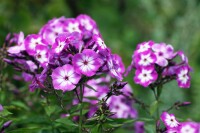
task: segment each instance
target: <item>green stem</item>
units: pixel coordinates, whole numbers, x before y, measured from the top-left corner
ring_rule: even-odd
[[[83,120],[82,115],[82,111],[83,105],[82,107],[83,94],[83,85],[80,85],[80,103],[81,105],[79,119],[79,133],[82,133],[82,118]]]

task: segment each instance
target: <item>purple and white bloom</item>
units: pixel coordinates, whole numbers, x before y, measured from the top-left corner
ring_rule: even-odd
[[[199,127],[198,123],[192,122],[182,122],[180,127],[179,130],[180,133],[199,133]]]
[[[134,54],[136,54],[150,50],[151,48],[154,43],[153,41],[147,41],[149,42],[145,42],[138,44],[136,50]]]
[[[55,53],[60,53],[63,49],[67,43],[67,38],[68,40],[67,36],[68,38],[68,34],[61,34],[56,38],[55,42],[52,46],[52,52]]]
[[[134,56],[135,61],[135,65],[140,66],[148,66],[153,65],[156,61],[156,55],[152,52],[149,50],[144,52],[143,52],[139,54],[136,54],[135,58]]]
[[[167,45],[164,43],[159,43],[161,44],[156,43],[154,45],[153,43],[152,49],[154,52],[157,58],[156,63],[161,66],[164,67],[168,65],[168,59],[172,59],[175,55],[173,51],[174,51],[172,46],[171,45]]]
[[[182,61],[182,62],[179,63],[179,65],[184,64],[188,64],[188,59],[186,55],[185,55],[183,51],[177,51],[177,55],[180,56],[180,57]]]
[[[68,21],[66,23],[66,28],[67,32],[72,33],[73,32],[77,32],[81,33],[81,31],[79,27],[80,24],[79,23],[76,19],[68,19]]]
[[[35,53],[36,52],[34,56],[35,56],[36,60],[38,60],[40,63],[42,67],[46,67],[48,63],[48,59],[49,61],[48,56],[49,58],[48,51],[48,47],[43,45],[37,45],[35,49]]]
[[[65,65],[61,67],[57,67],[57,68],[53,70],[52,75],[52,77],[54,89],[58,90],[62,90],[64,92],[73,90],[76,86],[76,85],[79,81],[81,77],[80,75],[76,73],[73,67],[74,66],[72,66],[68,64]]]
[[[26,50],[29,55],[33,55],[37,52],[35,50],[37,45],[42,45],[47,46],[48,44],[43,40],[41,35],[33,34],[29,35],[25,38],[25,42],[24,40]]]
[[[94,35],[93,38],[92,38],[95,44],[98,48],[98,50],[102,49],[106,49],[107,47],[102,38],[98,35]]]
[[[117,80],[121,81],[123,78],[122,74],[124,73],[125,69],[124,65],[122,61],[122,60],[119,55],[115,54],[112,54],[108,56],[107,59],[107,64],[109,72],[109,73],[112,77],[117,79]]]
[[[92,18],[87,15],[82,14],[80,15],[76,18],[80,24],[80,26],[89,31],[91,31],[95,26],[96,28],[96,23],[95,22]]]
[[[161,117],[160,117],[162,121],[163,121],[165,125],[168,129],[173,128],[177,128],[179,125],[179,123],[176,119],[174,115],[175,114],[168,114],[167,112],[163,112],[161,115]]]
[[[72,62],[75,69],[77,73],[85,75],[89,77],[90,77],[96,74],[96,70],[97,72],[100,66],[101,66],[101,62],[98,54],[94,52],[95,51],[89,49],[85,49],[82,53],[76,54],[73,58]]]
[[[58,25],[52,26],[46,25],[46,26],[41,34],[42,34],[42,35],[45,40],[46,41],[47,41],[49,45],[53,45],[55,42],[56,37],[60,34],[64,33],[64,25],[60,24]]]
[[[177,70],[177,74],[176,72],[177,76],[177,78],[178,86],[182,88],[189,88],[190,86],[190,78],[189,74],[190,68],[187,66],[182,66]]]
[[[121,95],[117,96],[111,96],[108,100],[107,102],[109,106],[111,112],[116,113],[112,116],[115,118],[136,118],[137,114],[136,110],[131,107],[130,105],[126,104],[126,97],[125,97]]]
[[[11,41],[14,40],[14,43],[18,44],[15,46],[9,47],[8,50],[9,53],[14,54],[20,53],[21,51],[25,50],[24,39],[24,34],[25,33],[21,32],[18,34],[14,34],[14,38],[11,39]]]
[[[137,84],[143,85],[142,86],[146,87],[152,83],[157,79],[158,75],[154,68],[154,66],[149,66],[147,67],[141,67],[137,69],[136,68],[134,80]]]

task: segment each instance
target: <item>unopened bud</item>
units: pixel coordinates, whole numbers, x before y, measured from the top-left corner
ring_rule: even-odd
[[[5,129],[9,127],[11,125],[12,121],[10,120],[11,121],[7,121],[7,122],[3,124],[3,128]]]
[[[0,103],[0,112],[3,111],[3,107]]]

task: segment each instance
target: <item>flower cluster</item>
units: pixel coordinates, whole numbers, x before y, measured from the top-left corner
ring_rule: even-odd
[[[195,122],[190,121],[186,122],[177,122],[179,121],[175,118],[174,114],[170,114],[166,112],[164,112],[160,115],[162,116],[160,117],[166,127],[167,133],[199,133],[200,129],[200,124]]]
[[[12,38],[8,35],[7,40],[9,37],[9,45],[14,44],[18,44],[8,48],[8,52],[11,59],[5,59],[5,61],[14,66],[16,70],[23,72],[22,75],[26,81],[32,81],[30,88],[31,92],[37,88],[45,88],[45,82],[47,81],[51,82],[48,78],[51,74],[51,78],[54,89],[58,90],[62,90],[63,92],[68,91],[75,89],[77,85],[83,82],[87,79],[88,80],[97,75],[104,73],[109,73],[110,75],[118,80],[122,80],[122,74],[124,73],[125,69],[120,56],[111,53],[111,51],[105,44],[100,34],[95,21],[86,15],[80,15],[75,18],[68,18],[62,17],[53,19],[43,26],[37,34],[30,34],[25,37],[22,31],[18,34],[14,34]]]
[[[178,83],[178,86],[182,88],[189,88],[190,86],[190,77],[189,72],[190,74],[191,69],[188,63],[188,59],[182,51],[179,51],[175,52],[172,46],[168,44],[162,43],[156,43],[152,41],[147,41],[149,42],[145,42],[138,44],[136,49],[132,57],[132,61],[130,66],[128,67],[127,74],[133,69],[135,69],[135,75],[134,80],[136,83],[146,87],[154,83],[157,84],[161,84],[167,82],[171,80],[176,79]],[[180,58],[180,62],[176,61],[179,56]]]

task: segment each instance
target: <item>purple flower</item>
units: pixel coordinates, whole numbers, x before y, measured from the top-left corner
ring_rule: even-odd
[[[37,61],[38,60],[39,61],[42,67],[46,67],[48,63],[49,58],[48,60],[49,55],[48,54],[48,50],[49,50],[47,46],[41,45],[37,45],[35,49],[35,55],[34,55]]]
[[[154,53],[149,50],[144,52],[143,52],[139,54],[136,54],[135,58],[134,56],[135,62],[135,64],[138,66],[148,66],[153,65],[156,61],[156,57]]]
[[[75,69],[77,73],[85,75],[89,77],[90,77],[96,74],[96,72],[99,68],[101,66],[100,59],[98,55],[98,54],[93,51],[89,49],[85,49],[82,53],[76,54],[73,58],[72,62]]]
[[[67,43],[66,41],[67,39],[67,35],[69,34],[60,34],[56,39],[54,44],[52,46],[52,52],[55,53],[60,53],[63,49]]]
[[[178,86],[182,88],[189,88],[190,86],[190,78],[189,74],[190,68],[187,66],[183,66],[179,68],[176,73],[177,74],[177,78]]]
[[[11,43],[14,39],[14,43],[18,44],[15,46],[10,47],[8,48],[8,52],[12,54],[16,54],[24,50],[25,50],[24,39],[24,34],[25,33],[21,32],[18,34],[14,34],[14,38],[11,39]]]
[[[144,133],[145,132],[144,123],[145,122],[139,121],[137,122],[135,122],[134,127],[134,129],[135,133]]]
[[[69,91],[73,90],[76,86],[76,85],[79,81],[81,77],[79,74],[77,74],[72,66],[68,64],[65,65],[61,67],[57,67],[57,68],[53,70],[52,75],[52,77],[54,89],[58,90],[62,90],[63,92],[68,91]]]
[[[109,106],[110,110],[110,111],[114,113],[113,117],[116,118],[136,118],[137,114],[136,110],[131,107],[131,105],[127,104],[126,101],[127,100],[126,97],[122,96],[124,95],[120,95],[118,96],[111,96],[108,100],[107,102]]]
[[[167,45],[164,43],[159,43],[161,44],[156,43],[154,45],[153,43],[152,50],[154,51],[157,58],[156,63],[161,66],[164,67],[168,65],[168,59],[172,59],[175,55],[173,52],[173,47],[171,45]]]
[[[92,31],[92,29],[96,28],[96,24],[94,20],[92,19],[90,19],[92,18],[87,15],[82,14],[80,15],[76,18],[79,23],[81,27],[81,30],[83,27],[83,31],[85,28],[85,30]]]
[[[134,54],[136,54],[150,50],[151,48],[154,43],[153,41],[147,41],[149,42],[145,42],[138,44],[136,50]]]
[[[107,47],[102,38],[98,35],[94,35],[92,39],[94,41],[92,42],[96,44],[95,45],[98,49],[99,50],[104,49],[108,48]]]
[[[179,132],[182,133],[199,133],[199,128],[200,130],[198,123],[192,122],[182,122],[179,128]]]
[[[157,79],[158,75],[153,66],[148,66],[150,67],[142,67],[138,69],[136,69],[134,80],[136,83],[141,85],[145,87],[146,87]]]
[[[73,32],[77,32],[81,33],[81,31],[79,27],[80,24],[79,23],[76,19],[68,19],[66,22],[66,28],[65,28],[67,32],[72,33]]]
[[[179,125],[179,123],[176,119],[174,115],[175,114],[168,114],[167,112],[163,112],[161,115],[161,117],[160,117],[163,122],[164,122],[165,126],[169,129],[173,128],[177,128]]]
[[[49,45],[43,40],[41,35],[33,34],[28,35],[25,39],[25,42],[24,40],[26,50],[29,55],[33,55],[37,52],[35,50],[37,45],[46,45],[44,46]]]
[[[123,79],[122,74],[124,73],[125,69],[124,65],[122,61],[121,57],[116,54],[112,54],[108,57],[107,61],[107,65],[109,70],[109,74],[114,78],[115,78],[120,81]]]

